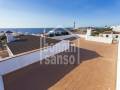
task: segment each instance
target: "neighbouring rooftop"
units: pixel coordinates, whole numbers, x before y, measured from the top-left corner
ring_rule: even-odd
[[[77,29],[79,30],[72,30],[71,32],[74,34],[84,34],[85,35],[87,31],[88,30],[81,30]]]
[[[8,50],[7,52],[6,48],[2,47],[1,43],[0,46],[0,59],[7,57],[9,57]]]
[[[58,40],[57,40],[45,37],[42,37],[30,35],[24,35],[16,37],[17,39],[16,40],[9,43],[8,42],[8,46],[14,55],[26,52],[38,49],[42,48],[48,45],[48,46],[56,43],[60,41]]]
[[[0,59],[3,58],[9,57],[9,55],[7,51],[8,50],[0,50]]]

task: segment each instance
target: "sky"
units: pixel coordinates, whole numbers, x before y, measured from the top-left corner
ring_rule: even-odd
[[[77,28],[78,27],[89,26],[98,26],[113,25],[120,24],[120,0],[0,0],[0,27],[5,28],[32,28],[51,27],[72,27],[73,25],[73,23],[75,20]]]

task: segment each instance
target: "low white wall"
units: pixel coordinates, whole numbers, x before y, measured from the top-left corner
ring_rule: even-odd
[[[120,90],[120,41],[119,39],[118,50],[118,54],[117,67],[117,79],[116,82],[117,80],[116,85],[116,90]]]
[[[111,38],[102,37],[92,36],[86,36],[86,40],[98,42],[111,44],[113,39]]]
[[[107,39],[108,38],[115,38],[113,39],[118,41],[120,38],[120,34],[101,34],[101,36],[106,37],[108,35]],[[115,37],[119,36],[118,37],[118,38]]]
[[[73,35],[68,35],[60,36],[50,37],[53,39],[62,40],[73,37],[76,37],[76,34],[71,34]]]
[[[53,55],[57,54],[66,50],[69,49],[69,43],[68,41],[64,41],[64,40],[52,46],[47,47],[46,49],[40,50],[34,52],[21,55],[11,58],[8,59],[0,62],[0,75],[4,75],[6,74],[22,68],[33,63],[37,62],[46,58]]]
[[[77,36],[81,38],[85,38],[86,36],[87,35],[80,34],[76,34]]]
[[[6,46],[8,54],[9,54],[9,57],[13,57],[14,56],[12,52],[8,46]]]

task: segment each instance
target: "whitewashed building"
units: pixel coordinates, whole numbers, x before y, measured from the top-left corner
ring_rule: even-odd
[[[109,27],[112,28],[112,31],[106,31],[98,35],[102,37],[113,38],[113,40],[117,40],[120,39],[120,25],[116,25],[118,26],[113,26]]]
[[[117,26],[111,26],[112,30],[116,32],[120,32],[120,25],[115,25]]]
[[[13,36],[13,32],[9,31],[8,31],[5,33],[7,38],[7,43],[9,43],[13,41],[15,41],[15,37]]]

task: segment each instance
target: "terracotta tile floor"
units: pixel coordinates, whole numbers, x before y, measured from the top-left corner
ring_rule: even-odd
[[[100,57],[94,58],[90,60],[84,61],[78,66],[58,82],[48,89],[51,90],[115,90],[116,71],[117,51],[117,45],[115,45],[103,44],[94,42],[86,41],[82,39],[80,39],[78,45],[78,41],[75,41],[76,45],[81,48],[85,48],[85,49],[94,51],[100,55]],[[90,56],[85,54],[84,53],[85,57]]]

